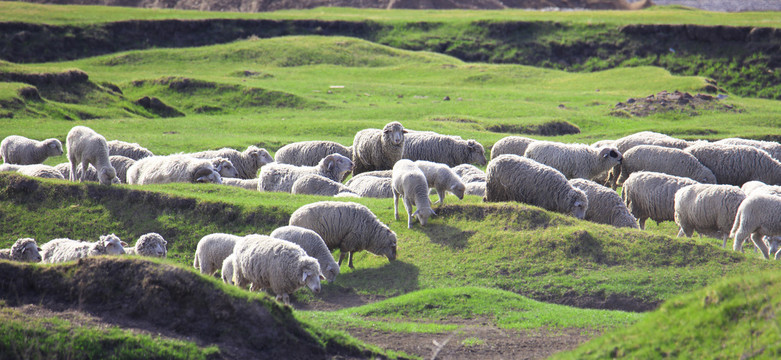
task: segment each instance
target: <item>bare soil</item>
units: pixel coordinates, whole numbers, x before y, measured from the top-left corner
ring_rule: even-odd
[[[693,116],[699,115],[701,110],[740,111],[729,104],[722,103],[718,95],[704,94],[699,93],[694,95],[687,92],[676,91],[672,92],[663,91],[643,98],[630,98],[625,102],[619,102],[613,108],[610,115],[621,117],[633,117],[631,116],[644,117],[656,113],[660,113],[673,111],[680,112]],[[707,85],[714,89],[714,93],[717,88],[713,85]]]

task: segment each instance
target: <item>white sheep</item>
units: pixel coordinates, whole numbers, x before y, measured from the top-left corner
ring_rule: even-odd
[[[63,150],[61,142],[57,139],[52,138],[41,141],[38,141],[17,135],[12,135],[3,139],[0,143],[0,157],[2,157],[4,163],[24,165],[43,163],[48,157],[55,156],[59,156],[63,154]]]
[[[781,197],[758,191],[745,198],[738,208],[735,220],[730,232],[730,237],[734,237],[733,250],[738,251],[742,251],[743,244],[749,237],[767,260],[770,256],[769,251],[763,240],[763,236],[774,236],[781,235]]]
[[[220,157],[206,159],[210,161],[216,172],[220,174],[221,178],[238,178],[238,171],[231,161],[226,158]]]
[[[385,178],[391,178],[392,176],[392,168],[388,170],[381,170],[369,171],[358,174],[353,174],[352,178],[351,179],[359,178],[360,177],[367,176]]]
[[[21,174],[28,176],[42,178],[61,179],[65,179],[62,175],[59,170],[54,167],[46,165],[41,164],[23,165],[3,164],[0,168],[0,172],[5,171],[15,171]]]
[[[317,174],[307,174],[295,180],[291,189],[291,194],[303,194],[327,196],[335,196],[344,193],[352,193],[351,189],[341,183]]]
[[[684,186],[698,184],[696,180],[660,173],[640,171],[632,173],[624,183],[621,196],[631,214],[637,218],[641,229],[645,229],[645,221],[649,218],[659,223],[663,221],[674,221],[674,215],[675,193]]]
[[[753,180],[745,183],[741,186],[741,188],[747,197],[756,191],[763,191],[769,193],[773,195],[777,195],[781,196],[781,186],[775,185],[768,185],[760,181]]]
[[[367,171],[378,170],[390,170],[396,162],[402,158],[405,141],[405,133],[407,133],[402,124],[398,122],[392,122],[385,125],[383,129],[365,129],[356,133],[352,146],[353,152],[352,160],[355,165],[353,170],[353,174],[359,174]]]
[[[704,184],[716,184],[716,178],[712,171],[702,164],[692,155],[684,150],[673,148],[663,147],[652,145],[640,145],[632,148],[623,153],[623,160],[620,165],[619,175],[617,181],[610,185],[614,188],[621,185],[631,173],[638,171],[647,171],[663,173],[671,175],[690,178]]]
[[[473,182],[486,182],[486,176],[484,172],[475,166],[470,164],[462,164],[452,168],[455,173],[460,176],[463,183],[467,184]]]
[[[559,170],[567,179],[574,178],[592,179],[609,170],[622,162],[622,154],[616,147],[605,147],[596,149],[584,144],[569,144],[546,141],[536,141],[528,146],[523,156]]]
[[[127,182],[130,184],[158,184],[176,182],[207,182],[220,184],[222,181],[221,177],[209,160],[201,159],[197,159],[187,155],[181,154],[164,156],[155,156],[139,159],[127,171]]]
[[[483,165],[487,164],[483,146],[474,139],[464,140],[459,137],[444,135],[432,132],[412,131],[405,135],[405,139],[402,158],[415,161],[419,160],[423,160],[445,164],[452,167],[465,163]]]
[[[465,193],[467,195],[473,195],[483,197],[485,196],[486,188],[486,182],[470,182],[466,184]]]
[[[59,263],[89,257],[87,256],[110,255],[119,255],[125,253],[124,248],[127,244],[119,239],[115,234],[100,236],[99,240],[93,243],[64,238],[54,239],[41,246],[42,261],[45,263]]]
[[[275,161],[282,163],[299,166],[313,166],[319,163],[320,160],[330,154],[337,153],[346,157],[352,159],[352,149],[336,142],[330,141],[302,141],[288,144],[280,148],[275,154]]]
[[[228,148],[224,148],[217,150],[206,151],[189,154],[194,157],[204,159],[210,159],[220,157],[228,159],[238,172],[238,177],[242,179],[250,179],[257,178],[258,170],[262,167],[275,161],[266,149],[254,146],[250,146],[242,152]]]
[[[127,169],[135,163],[135,160],[121,155],[113,155],[108,158],[110,162],[117,174],[117,178],[120,183],[127,183]],[[70,163],[61,163],[54,166],[62,175],[66,179],[70,179]],[[97,171],[94,166],[90,165],[89,164],[87,173],[83,176],[85,181],[98,181]],[[77,167],[77,178],[81,178],[83,169],[81,163]]]
[[[511,154],[523,156],[529,144],[538,140],[530,138],[518,136],[508,136],[499,140],[492,146],[491,150],[490,159],[492,160],[500,155],[507,154]]]
[[[386,177],[364,176],[364,174],[368,174],[373,172],[366,172],[352,178],[345,184],[351,191],[361,197],[385,198],[389,198],[393,197],[393,192],[391,184],[391,177]]]
[[[124,248],[126,254],[131,255],[138,255],[152,257],[160,257],[165,258],[167,254],[167,242],[162,236],[157,233],[152,232],[140,236],[136,243],[133,247],[128,247]]]
[[[614,191],[593,181],[582,179],[570,179],[568,182],[573,186],[581,190],[586,194],[588,201],[588,207],[583,220],[620,227],[639,228],[636,218],[631,214],[619,195]]]
[[[311,174],[321,175],[329,179],[336,181],[340,181],[347,172],[353,170],[353,162],[349,159],[339,154],[330,154],[324,158],[315,166],[297,166],[286,164],[275,163],[269,164],[261,168],[259,177],[258,190],[263,191],[291,192],[293,185],[297,179],[306,175]]]
[[[412,161],[405,159],[401,159],[393,167],[392,187],[394,194],[394,211],[395,219],[399,221],[398,204],[399,198],[402,198],[408,217],[408,228],[412,229],[413,221],[413,217],[417,218],[421,226],[425,226],[430,216],[436,215],[431,206],[428,183],[425,175]],[[418,208],[413,212],[413,206]]]
[[[715,144],[734,145],[739,145],[750,146],[758,148],[767,151],[775,160],[781,161],[781,146],[778,142],[770,141],[764,141],[747,139],[739,138],[727,138],[715,142]]]
[[[247,235],[245,239],[236,245],[233,254],[235,255],[233,281],[236,286],[245,287],[251,282],[253,288],[270,289],[276,296],[277,301],[281,301],[286,305],[290,306],[289,294],[304,286],[309,287],[315,294],[321,290],[320,280],[324,279],[316,259],[307,255],[301,247],[291,242],[262,235]]]
[[[756,180],[772,185],[781,185],[781,162],[774,159],[765,151],[751,146],[737,145],[726,145],[711,143],[704,143],[689,147],[684,150],[692,155],[705,166],[713,172],[719,184],[727,184],[741,186],[746,182]]]
[[[10,249],[0,249],[0,260],[9,260],[21,262],[41,262],[42,258],[41,254],[42,249],[38,247],[36,241],[31,238],[20,238],[14,243]]]
[[[446,191],[453,194],[462,200],[465,192],[465,185],[460,178],[448,165],[424,160],[419,160],[414,163],[423,173],[426,178],[428,186],[435,189],[439,197],[435,204],[443,205],[446,194]]]
[[[249,190],[257,191],[258,187],[259,179],[257,178],[251,179],[229,178],[222,178],[222,184],[237,187],[243,188]]]
[[[291,214],[289,224],[310,229],[316,232],[325,242],[329,250],[340,249],[341,253],[337,264],[341,265],[345,255],[349,254],[349,267],[353,268],[353,256],[355,252],[366,250],[376,255],[385,256],[390,260],[395,260],[397,240],[396,234],[380,221],[365,205],[349,202],[321,201],[302,206]]]
[[[119,140],[112,140],[107,142],[108,147],[110,156],[115,155],[119,156],[123,156],[134,160],[138,160],[143,158],[148,157],[154,156],[154,154],[149,150],[136,143],[132,143]]]
[[[679,237],[685,235],[690,238],[695,230],[702,235],[704,235],[723,239],[722,247],[726,247],[727,240],[736,216],[737,210],[741,203],[746,197],[745,193],[738,187],[730,185],[696,184],[683,187],[676,192],[674,200],[674,220],[680,229],[678,235]]]
[[[589,146],[596,148],[600,148],[604,147],[609,146],[615,147],[616,140],[608,139],[603,139],[605,140],[600,140],[593,143]]]
[[[669,135],[648,131],[644,131],[625,136],[612,142],[612,146],[618,149],[619,152],[624,153],[635,146],[644,145],[652,145],[672,148],[683,149],[691,145],[690,143],[684,140],[668,136]],[[619,168],[613,168],[608,174],[605,181],[602,183],[610,184],[614,184],[619,174]]]
[[[221,277],[224,283],[231,284],[229,285],[234,285],[233,278],[234,274],[235,262],[236,257],[232,252],[228,257],[224,259],[221,270]]]
[[[561,172],[551,167],[527,158],[509,154],[505,154],[497,157],[489,163],[486,172],[487,181],[484,201],[494,202],[505,201],[517,201],[541,207],[548,210],[570,214],[579,219],[583,219],[588,208],[588,200],[586,195],[583,191],[572,186]]]
[[[193,267],[197,269],[203,274],[212,275],[218,270],[222,268],[223,262],[233,251],[236,244],[243,239],[243,237],[230,234],[220,233],[214,233],[205,236],[200,239],[197,245],[194,260]]]
[[[70,181],[76,181],[77,170],[77,165],[80,163],[85,170],[91,164],[97,169],[98,175],[99,183],[103,185],[108,185],[119,182],[116,171],[112,166],[109,160],[109,155],[107,143],[104,137],[87,127],[83,126],[75,126],[69,132],[66,139],[67,156],[71,166],[70,173]],[[83,171],[79,181],[84,181],[84,173]]]
[[[334,259],[323,239],[317,233],[312,230],[296,226],[284,226],[274,230],[269,236],[273,238],[282,239],[299,245],[308,255],[317,259],[320,266],[320,269],[325,278],[329,283],[333,282],[340,272],[340,268]]]

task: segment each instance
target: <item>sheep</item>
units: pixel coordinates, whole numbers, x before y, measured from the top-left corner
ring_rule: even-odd
[[[770,141],[764,141],[747,139],[737,138],[727,138],[715,142],[715,144],[734,145],[739,145],[750,146],[758,148],[767,151],[775,160],[781,161],[781,146],[778,142]]]
[[[253,288],[262,288],[269,289],[276,294],[277,301],[281,300],[285,305],[290,306],[289,294],[304,286],[308,287],[315,293],[319,293],[321,288],[320,281],[324,278],[316,259],[307,255],[301,247],[291,242],[262,235],[248,235],[244,240],[237,244],[233,252],[235,257],[233,273],[233,281],[236,286],[245,287],[248,283],[252,283]]]
[[[392,186],[394,197],[394,211],[395,219],[399,221],[398,206],[399,197],[401,197],[408,215],[408,228],[412,229],[413,221],[413,217],[416,217],[422,226],[425,226],[430,216],[436,215],[431,206],[428,183],[425,175],[412,161],[405,159],[401,159],[395,164],[393,169]],[[414,205],[418,208],[415,212],[411,211]]]
[[[766,259],[769,259],[770,255],[767,247],[762,239],[763,236],[774,236],[781,235],[781,197],[759,191],[753,193],[745,198],[738,208],[734,223],[730,232],[730,237],[734,237],[733,250],[738,251],[742,251],[743,244],[749,236],[752,241]]]
[[[301,166],[315,166],[323,158],[331,154],[336,153],[352,159],[352,149],[341,144],[331,141],[302,141],[288,144],[280,148],[275,154],[275,160],[279,163]]]
[[[348,267],[353,268],[353,256],[355,252],[366,250],[376,255],[385,256],[391,261],[396,259],[397,236],[370,211],[366,206],[351,202],[321,201],[302,206],[292,213],[288,224],[313,230],[324,240],[329,250],[340,249],[341,254],[338,263],[340,267],[346,254],[349,254]]]
[[[616,147],[604,147],[596,149],[584,144],[568,144],[546,141],[537,141],[528,146],[524,155],[526,157],[559,170],[566,178],[577,178],[592,179],[609,170],[622,162],[622,154]]]
[[[639,145],[628,150],[623,155],[623,160],[621,164],[618,179],[611,185],[614,189],[622,184],[631,173],[638,171],[647,171],[663,173],[671,175],[690,178],[704,184],[716,184],[716,178],[712,171],[706,167],[693,156],[689,153],[679,149],[663,147],[651,145]]]
[[[117,174],[117,179],[121,183],[127,183],[127,169],[135,163],[135,160],[121,155],[113,155],[108,158],[113,168],[114,167]],[[54,166],[62,175],[66,179],[70,179],[70,163],[61,163]],[[98,181],[97,172],[93,165],[89,165],[88,170],[84,178],[85,181]],[[83,169],[81,163],[77,167],[77,177],[81,177]]]
[[[781,196],[781,186],[775,185],[768,185],[760,181],[753,180],[745,183],[741,186],[741,188],[747,197],[756,191],[763,191],[770,194],[775,195]]]
[[[774,259],[777,260],[781,259],[781,236],[763,236],[763,241],[767,247],[769,256],[773,256]]]
[[[676,192],[674,199],[674,220],[680,229],[677,237],[685,235],[690,238],[695,230],[702,235],[706,235],[723,239],[722,247],[726,248],[727,240],[741,202],[746,198],[746,194],[738,187],[730,185],[695,184],[683,187]]]
[[[76,168],[79,163],[86,169],[91,164],[97,169],[98,175],[99,183],[103,185],[108,185],[119,182],[116,171],[112,166],[109,160],[109,155],[107,143],[104,137],[87,127],[83,126],[75,126],[69,132],[66,139],[67,156],[71,166],[70,172],[70,181],[76,181]],[[78,181],[84,181],[84,171]]]
[[[235,258],[236,260],[235,254],[232,253],[223,261],[221,269],[221,277],[224,283],[231,284],[229,285],[234,285],[233,278],[234,271],[235,265]]]
[[[125,254],[132,255],[138,255],[152,257],[158,257],[165,258],[167,254],[167,242],[162,236],[157,233],[152,232],[140,236],[134,247],[128,247],[124,248]]]
[[[110,156],[115,155],[119,156],[123,156],[134,160],[138,160],[144,158],[154,156],[154,154],[149,150],[136,143],[131,143],[119,140],[112,140],[107,142],[108,147]]]
[[[478,196],[483,197],[485,196],[486,188],[486,182],[470,182],[466,184],[465,193],[467,195],[474,195]]]
[[[222,185],[228,185],[243,188],[249,190],[257,191],[258,187],[259,179],[257,178],[251,179],[229,178],[222,178]]]
[[[713,172],[718,183],[740,186],[749,181],[756,180],[772,185],[781,185],[781,162],[774,159],[765,151],[751,146],[737,145],[724,145],[709,143],[705,143],[689,147],[684,150],[692,155]]]
[[[470,164],[462,164],[452,168],[455,173],[460,176],[462,181],[466,184],[472,182],[485,182],[486,180],[485,172],[484,172],[475,166]]]
[[[486,165],[486,159],[483,146],[474,139],[464,140],[459,137],[443,135],[431,132],[410,132],[405,135],[405,139],[402,158],[415,161],[420,160],[425,160],[445,164],[451,167],[466,163],[482,165]]]
[[[359,174],[353,174],[351,180],[354,179],[366,176],[376,177],[383,178],[391,178],[392,176],[392,169],[388,169],[390,170],[379,170],[363,172]]]
[[[258,191],[267,191],[291,192],[294,182],[298,179],[309,174],[318,174],[335,181],[340,181],[345,173],[353,170],[353,162],[349,159],[339,154],[331,154],[320,160],[317,166],[297,166],[286,164],[273,163],[262,167],[259,176]]]
[[[43,163],[49,157],[63,155],[63,150],[61,142],[57,139],[52,138],[41,141],[31,139],[17,135],[12,135],[3,139],[0,143],[0,155],[5,163],[24,165],[37,164]]]
[[[606,140],[600,140],[591,144],[590,146],[595,148],[599,148],[608,146],[612,146],[615,147],[616,140],[608,139],[604,139]]]
[[[14,171],[27,176],[42,178],[65,179],[62,175],[59,170],[54,167],[42,164],[22,165],[8,164],[4,164],[0,166],[0,172],[7,171]]]
[[[42,261],[45,263],[60,263],[90,256],[105,255],[120,255],[125,253],[124,248],[128,244],[119,239],[115,234],[100,236],[99,240],[93,243],[64,238],[54,239],[41,246]]]
[[[671,148],[683,149],[691,145],[685,140],[674,138],[664,134],[648,131],[644,131],[629,135],[613,141],[612,146],[618,149],[619,152],[624,153],[635,146],[644,145],[653,145]],[[619,175],[620,168],[616,167],[610,170],[605,181],[606,184],[614,184]]]
[[[356,133],[352,146],[353,152],[352,160],[355,165],[353,170],[353,174],[359,174],[367,171],[378,170],[390,170],[396,162],[402,158],[405,141],[405,133],[407,133],[402,124],[398,122],[392,122],[385,125],[383,129],[365,129]]]
[[[491,149],[490,158],[492,160],[500,155],[507,154],[511,154],[523,156],[529,144],[538,140],[525,137],[517,136],[508,136],[501,139],[494,144]]]
[[[21,262],[41,262],[42,258],[41,254],[42,250],[37,244],[35,240],[31,238],[20,238],[14,243],[10,249],[0,249],[0,260],[9,260]]]
[[[303,194],[327,196],[335,196],[341,193],[352,193],[352,190],[343,184],[317,174],[307,174],[295,180],[291,189],[291,194]]]
[[[221,177],[209,160],[201,159],[197,159],[187,155],[181,154],[164,156],[154,156],[141,159],[136,161],[127,171],[127,182],[130,184],[158,184],[176,182],[208,182],[220,184],[222,181]]]
[[[315,232],[309,229],[296,226],[284,226],[274,230],[269,236],[273,238],[286,240],[299,245],[308,255],[317,259],[321,271],[325,278],[329,283],[333,282],[340,272],[340,268],[334,259],[323,239]]]
[[[351,192],[356,194],[361,197],[385,198],[389,198],[393,197],[393,192],[391,184],[392,179],[389,177],[364,176],[364,174],[372,173],[370,172],[359,174],[362,176],[357,176],[350,179],[345,185],[349,188]]]
[[[637,218],[641,229],[645,229],[645,221],[649,218],[659,223],[663,221],[674,221],[674,213],[675,193],[684,186],[698,184],[696,180],[660,173],[640,171],[632,173],[624,183],[621,196],[631,214]]]
[[[465,192],[465,185],[457,174],[447,165],[423,160],[413,162],[423,173],[426,178],[428,186],[435,189],[439,197],[435,204],[443,205],[447,190],[462,200]]]
[[[211,163],[215,170],[220,174],[221,178],[234,178],[238,177],[238,170],[234,166],[231,161],[226,158],[220,157],[216,157],[214,158],[210,158]]]
[[[570,179],[568,182],[574,187],[584,191],[588,200],[588,208],[584,216],[584,220],[611,225],[617,227],[639,228],[636,219],[629,211],[619,195],[614,191],[593,181],[582,179]]]
[[[194,157],[202,159],[210,159],[220,157],[228,159],[238,172],[238,177],[242,179],[250,179],[257,178],[258,170],[266,165],[274,162],[274,160],[266,149],[254,146],[250,146],[242,152],[228,148],[224,148],[217,150],[206,151],[189,154]]]
[[[222,268],[223,262],[233,251],[235,245],[244,237],[223,233],[214,233],[205,236],[200,239],[197,245],[194,260],[193,267],[199,270],[202,274],[213,275],[217,270]]]
[[[541,207],[548,210],[570,214],[579,219],[583,219],[588,208],[588,200],[585,193],[569,184],[562,173],[551,167],[527,158],[509,154],[505,154],[497,157],[489,163],[486,172],[487,181],[484,201],[492,202],[505,201],[518,201]]]

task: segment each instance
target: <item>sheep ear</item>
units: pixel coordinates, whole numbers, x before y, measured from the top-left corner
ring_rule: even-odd
[[[126,242],[122,241],[120,241],[120,244],[124,247],[128,246],[128,244]]]
[[[319,276],[320,280],[325,280],[325,278],[321,273]]]
[[[403,135],[404,134],[408,133],[408,130],[404,129],[402,131]]]
[[[37,247],[38,252],[42,252],[42,249],[39,247]]]
[[[327,170],[329,170],[329,171],[333,169],[335,162],[334,158],[333,156],[329,156],[327,159]]]
[[[308,278],[308,273],[305,271],[304,270],[303,275],[302,282],[306,282],[307,276]]]
[[[330,271],[332,270],[332,266],[329,264],[326,269],[326,271]]]
[[[413,216],[417,216],[419,214],[419,210],[417,210],[411,215]]]

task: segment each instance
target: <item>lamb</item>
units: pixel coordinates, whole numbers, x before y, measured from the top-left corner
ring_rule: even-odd
[[[529,144],[530,144],[538,140],[525,137],[517,136],[507,136],[496,142],[491,149],[490,159],[492,160],[500,155],[507,154],[511,154],[523,156]]]
[[[349,159],[339,154],[331,154],[322,159],[317,166],[312,167],[306,166],[299,167],[292,165],[275,163],[267,165],[261,168],[259,178],[258,191],[265,191],[291,192],[293,185],[297,179],[309,174],[315,174],[320,175],[337,182],[341,180],[345,174],[353,169],[353,162]]]
[[[454,172],[458,175],[465,184],[473,182],[485,182],[486,180],[485,172],[484,172],[475,166],[470,164],[462,164],[452,168]]]
[[[140,236],[134,247],[128,247],[124,248],[125,253],[129,255],[138,255],[152,257],[158,257],[165,258],[167,254],[167,243],[162,236],[157,233],[152,232]]]
[[[715,144],[734,145],[739,145],[750,146],[758,148],[767,151],[775,160],[781,161],[781,146],[778,142],[768,141],[753,140],[749,139],[735,138],[727,138],[715,142]]]
[[[52,138],[41,141],[38,141],[17,135],[12,135],[3,139],[0,143],[0,157],[2,157],[4,163],[24,165],[37,164],[43,163],[48,157],[55,156],[59,156],[63,154],[63,150],[61,142],[57,139]]]
[[[465,192],[465,185],[457,174],[447,165],[423,160],[413,162],[423,173],[427,181],[429,188],[435,188],[439,198],[435,203],[443,205],[447,190],[462,200]]]
[[[136,143],[131,143],[119,140],[112,140],[107,142],[108,147],[110,156],[115,155],[119,156],[123,156],[134,160],[138,160],[144,158],[154,156],[154,154],[149,150]]]
[[[3,164],[0,168],[0,172],[5,171],[15,171],[21,174],[28,176],[42,178],[65,179],[59,171],[54,167],[46,165],[40,164],[25,165]]]
[[[743,184],[741,188],[747,197],[756,191],[763,191],[770,194],[774,195],[781,196],[781,186],[773,185],[768,185],[760,181],[753,181],[749,181]]]
[[[486,182],[470,182],[466,184],[465,193],[467,195],[474,195],[482,197],[484,197],[486,192]]]
[[[235,258],[236,260],[235,254],[231,253],[223,262],[221,270],[221,277],[224,283],[231,284],[229,285],[234,285],[233,279],[235,264]]]
[[[197,245],[194,260],[193,267],[199,270],[202,274],[213,275],[217,270],[222,268],[224,260],[232,253],[235,246],[243,237],[230,234],[220,233],[212,233],[201,238]]]
[[[10,249],[0,249],[0,260],[9,260],[21,262],[41,262],[42,258],[41,254],[42,250],[38,246],[35,240],[31,238],[20,238],[14,243]]]
[[[579,219],[583,219],[588,208],[588,200],[586,195],[583,191],[572,186],[561,172],[551,167],[527,158],[509,154],[505,154],[497,157],[489,163],[486,172],[487,181],[484,201],[492,202],[507,201],[518,201],[541,207],[548,210],[570,214]]]
[[[685,186],[699,184],[696,180],[660,173],[640,171],[632,173],[624,183],[621,196],[630,212],[639,222],[640,229],[645,229],[645,221],[649,218],[659,223],[663,221],[673,221],[675,214],[674,208],[676,192]]]
[[[222,181],[221,177],[209,160],[201,159],[197,159],[187,155],[179,154],[164,156],[156,156],[140,159],[127,170],[127,182],[130,184],[137,184],[141,185],[150,184],[158,184],[176,182],[208,182],[220,184]]]
[[[410,132],[405,135],[405,139],[402,158],[413,160],[425,160],[445,164],[451,167],[466,163],[482,165],[486,165],[486,159],[483,146],[474,139],[464,140],[458,137],[443,135],[431,132]]]
[[[377,218],[365,205],[349,202],[321,201],[302,206],[291,215],[289,224],[313,230],[324,240],[329,250],[340,249],[341,254],[338,263],[340,267],[346,254],[349,254],[349,267],[353,268],[353,256],[355,252],[366,250],[376,255],[385,256],[391,261],[396,259],[397,235],[381,222]]]
[[[105,138],[86,126],[75,126],[69,132],[66,139],[67,156],[71,166],[70,173],[70,181],[76,181],[77,172],[76,167],[80,163],[85,170],[91,164],[97,169],[98,175],[99,183],[103,185],[108,185],[119,182],[116,171],[112,166],[109,160],[108,146]],[[84,181],[84,171],[78,181]]]
[[[584,220],[611,225],[617,227],[639,228],[636,219],[629,211],[619,195],[614,191],[593,181],[582,179],[570,179],[568,182],[574,187],[584,191],[588,200],[588,208],[584,216]]]
[[[351,192],[356,194],[361,197],[385,198],[389,198],[393,197],[393,192],[391,184],[391,177],[386,177],[364,176],[364,175],[372,172],[366,172],[350,179],[345,185],[349,188]]]
[[[289,144],[282,147],[275,153],[275,158],[277,162],[287,164],[299,166],[315,166],[323,158],[331,154],[337,153],[346,157],[352,159],[352,149],[341,144],[331,141],[303,141]]]
[[[734,223],[730,232],[730,237],[734,237],[733,250],[738,251],[742,251],[743,244],[749,236],[752,241],[766,259],[769,259],[770,255],[767,247],[762,240],[763,236],[774,236],[781,235],[781,197],[765,193],[760,191],[753,193],[744,200],[738,208]]]
[[[718,183],[740,186],[749,181],[756,180],[772,185],[781,185],[781,162],[774,159],[765,151],[751,146],[737,145],[723,145],[711,143],[705,143],[686,148],[685,151],[697,158],[702,164],[710,169],[714,174]]]
[[[405,133],[407,133],[402,124],[398,122],[392,122],[385,125],[383,129],[365,129],[356,133],[352,146],[353,150],[352,160],[355,165],[353,170],[353,174],[359,174],[367,171],[378,170],[390,170],[396,162],[402,158],[405,141]]]
[[[596,149],[584,144],[568,144],[545,141],[537,141],[528,146],[524,156],[531,159],[554,168],[558,170],[568,178],[578,178],[591,179],[596,177],[600,174],[607,171],[616,165],[620,165],[622,161],[622,154],[614,147],[605,147]]]
[[[647,171],[663,173],[671,175],[690,178],[704,184],[716,184],[716,178],[712,171],[706,167],[693,156],[689,153],[679,149],[663,147],[651,145],[640,145],[632,148],[623,154],[623,160],[621,164],[618,178],[616,182],[611,184],[614,189],[622,184],[631,173],[638,171]]]
[[[323,277],[316,259],[307,255],[301,247],[291,242],[262,235],[248,235],[244,240],[237,244],[233,252],[235,259],[233,278],[234,284],[240,287],[245,287],[248,283],[252,283],[253,288],[262,288],[269,289],[276,294],[277,301],[281,300],[286,305],[290,305],[289,294],[304,286],[309,287],[314,293],[318,293],[321,287],[320,282]]]
[[[286,240],[298,245],[310,256],[316,258],[319,264],[321,272],[329,283],[333,282],[340,272],[340,268],[334,259],[323,239],[315,232],[309,229],[296,226],[284,226],[274,230],[269,236],[273,238]]]
[[[221,178],[236,178],[238,175],[238,170],[234,166],[231,161],[226,158],[220,157],[214,157],[216,158],[207,159],[211,161],[212,165],[219,174],[220,174]]]
[[[238,177],[242,179],[250,179],[257,178],[258,170],[262,167],[275,161],[266,149],[253,146],[249,146],[245,151],[241,152],[228,148],[224,148],[217,150],[206,151],[189,154],[194,157],[202,159],[210,159],[220,157],[228,159],[238,172]]]
[[[429,188],[425,174],[411,161],[406,159],[401,159],[395,164],[393,169],[392,186],[394,197],[394,211],[395,219],[399,221],[398,206],[399,197],[401,197],[408,215],[408,228],[412,229],[413,221],[413,217],[416,217],[422,226],[425,226],[430,216],[436,215],[432,208],[428,193]],[[411,211],[414,205],[418,208],[415,212]]]
[[[99,240],[93,243],[62,238],[52,240],[41,246],[42,260],[45,263],[60,263],[87,257],[101,255],[119,255],[125,253],[124,248],[127,244],[119,239],[115,234],[100,236]]]
[[[295,180],[291,189],[291,194],[303,194],[327,196],[335,196],[342,193],[352,193],[352,190],[343,184],[317,174],[307,174]]]
[[[257,191],[258,187],[259,179],[257,178],[251,179],[229,178],[222,178],[222,185],[228,185],[232,186],[239,187],[249,190]]]
[[[117,180],[122,183],[127,183],[127,169],[135,163],[135,160],[121,155],[113,155],[109,157],[110,164],[115,168],[117,175]],[[55,166],[55,168],[61,173],[64,178],[69,179],[70,177],[70,163],[62,163]],[[87,181],[98,181],[97,171],[94,166],[90,165],[84,178]],[[77,177],[81,178],[83,169],[81,163],[77,167]]]
[[[746,197],[745,193],[738,187],[730,185],[695,184],[684,187],[677,191],[674,198],[674,220],[680,229],[678,235],[690,237],[695,230],[702,235],[706,235],[723,239],[722,247],[725,248],[739,206]]]

